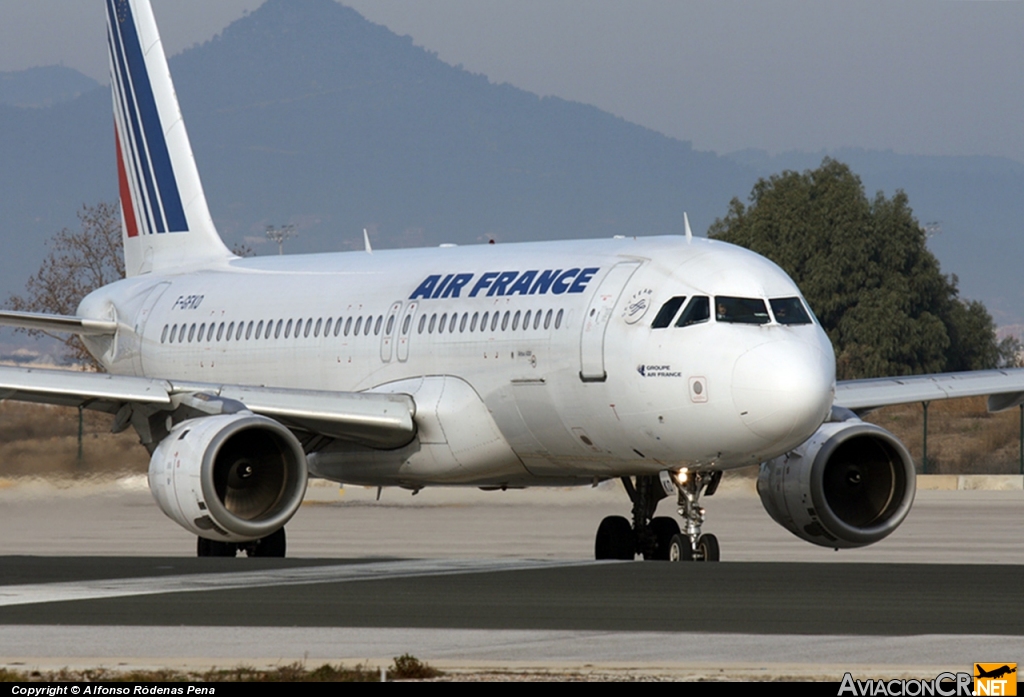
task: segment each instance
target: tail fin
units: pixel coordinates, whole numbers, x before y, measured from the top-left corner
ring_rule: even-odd
[[[149,272],[205,265],[229,259],[233,256],[220,239],[210,215],[149,0],[106,0],[111,76],[126,275],[133,276]]]

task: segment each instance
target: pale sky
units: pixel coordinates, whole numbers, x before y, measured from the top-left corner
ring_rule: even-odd
[[[888,149],[911,154],[989,154],[1024,159],[1024,2],[963,0],[861,0],[857,2],[816,0],[550,0],[348,0],[364,16],[412,39],[448,62],[537,93],[589,103],[640,124],[721,153],[753,146],[774,151],[849,147]],[[0,72],[62,62],[105,82],[106,66],[103,11],[101,0],[0,0]],[[170,54],[212,37],[232,20],[259,6],[262,0],[154,0],[155,12]]]

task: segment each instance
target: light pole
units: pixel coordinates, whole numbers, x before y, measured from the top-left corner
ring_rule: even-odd
[[[277,243],[279,247],[279,255],[283,255],[283,242],[288,239],[297,235],[294,225],[290,224],[277,227],[268,225],[266,229],[266,237],[270,240]]]

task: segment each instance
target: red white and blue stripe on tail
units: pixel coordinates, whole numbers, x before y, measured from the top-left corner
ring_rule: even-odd
[[[233,257],[221,241],[211,219],[149,0],[106,0],[106,5],[119,187],[124,229],[126,272],[131,275],[218,262]]]
[[[135,221],[141,221],[143,234],[186,231],[188,226],[152,86],[150,82],[139,34],[129,2],[125,0],[107,0],[110,49],[112,60],[112,88],[115,92],[120,113],[116,113],[120,192],[130,236],[136,236],[140,231]],[[129,176],[134,185],[129,187]]]

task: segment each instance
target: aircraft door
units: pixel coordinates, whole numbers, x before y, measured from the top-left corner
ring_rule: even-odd
[[[395,302],[392,305],[385,320],[380,352],[381,361],[386,363],[391,361],[393,352],[393,344],[398,328],[398,323],[397,318],[402,306],[402,302]]]
[[[415,319],[415,315],[418,304],[417,302],[411,302],[406,308],[398,330],[398,344],[397,351],[398,359],[401,363],[407,361],[409,353],[409,343],[412,332],[412,327]]]
[[[622,262],[613,267],[606,275],[592,298],[584,316],[580,347],[580,377],[583,382],[603,382],[607,376],[605,368],[604,354],[605,334],[615,306],[626,284],[640,265],[640,262]]]

